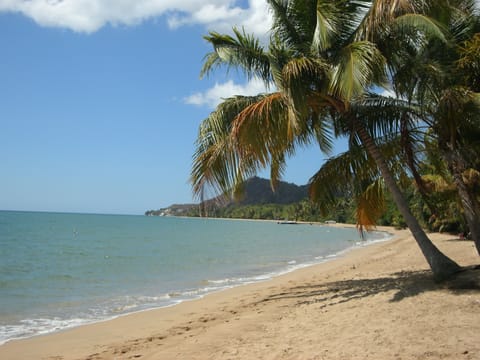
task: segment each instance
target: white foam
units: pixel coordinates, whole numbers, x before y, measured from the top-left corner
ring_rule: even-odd
[[[13,325],[0,326],[0,346],[11,340],[27,338],[37,335],[41,335],[74,327],[87,324],[96,321],[93,319],[89,320],[76,318],[70,319],[64,319],[54,318],[52,319],[42,318],[36,319],[25,319],[20,321],[19,324]]]

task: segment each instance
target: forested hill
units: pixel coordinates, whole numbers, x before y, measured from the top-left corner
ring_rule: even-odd
[[[244,192],[242,197],[238,202],[239,205],[271,204],[289,204],[301,201],[308,197],[308,189],[306,185],[302,186],[299,186],[292,183],[280,182],[279,183],[274,193],[271,188],[270,181],[259,177],[253,177],[245,182]]]
[[[225,207],[233,205],[237,206],[250,205],[275,204],[291,204],[300,202],[308,197],[307,185],[299,186],[293,183],[279,182],[275,192],[272,191],[269,180],[258,177],[253,177],[245,182],[242,198],[235,202],[216,201],[218,199],[211,199],[204,202],[209,207]],[[156,210],[149,210],[144,215],[182,215],[191,214],[192,208],[196,214],[199,204],[179,204]]]

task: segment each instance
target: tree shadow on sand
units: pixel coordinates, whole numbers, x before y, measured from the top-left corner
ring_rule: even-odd
[[[385,277],[361,279],[354,279],[331,282],[319,284],[311,284],[304,286],[294,287],[285,292],[274,294],[260,301],[265,302],[286,299],[298,299],[298,305],[318,303],[324,303],[322,307],[368,297],[382,293],[393,292],[390,302],[397,302],[409,297],[413,297],[425,292],[445,290],[458,294],[470,291],[480,291],[480,266],[465,269],[450,280],[440,283],[435,282],[430,271],[405,271],[394,273]]]

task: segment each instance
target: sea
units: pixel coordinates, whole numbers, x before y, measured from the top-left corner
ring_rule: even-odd
[[[150,309],[170,306],[204,296],[209,293],[245,284],[268,280],[274,277],[297,269],[333,259],[351,248],[389,239],[390,234],[372,231],[363,240],[356,229],[308,224],[279,224],[274,221],[256,221],[194,218],[31,212],[0,211],[0,345],[10,340],[35,336]]]

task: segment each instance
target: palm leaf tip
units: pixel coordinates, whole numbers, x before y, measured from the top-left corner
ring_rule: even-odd
[[[367,41],[358,41],[350,44],[343,49],[339,63],[334,67],[331,87],[332,91],[348,102],[363,94],[375,83],[384,85],[386,80],[385,58],[375,44]]]

